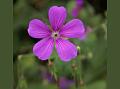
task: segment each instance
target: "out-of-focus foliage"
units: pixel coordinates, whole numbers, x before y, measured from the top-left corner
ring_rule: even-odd
[[[94,6],[89,2],[88,1],[90,0],[85,0],[84,6],[82,10],[80,11],[78,17],[76,18],[81,19],[84,23],[86,28],[90,28],[91,30],[86,39],[81,41],[82,40],[76,39],[70,39],[73,43],[77,45],[80,49],[78,53],[78,57],[69,62],[62,62],[59,58],[55,50],[54,51],[49,60],[50,61],[41,61],[35,57],[32,53],[32,47],[36,42],[40,40],[41,39],[31,39],[28,35],[27,30],[29,21],[32,19],[37,18],[43,20],[44,22],[49,24],[48,18],[47,13],[48,15],[48,10],[51,6],[56,5],[63,6],[67,8],[68,12],[67,20],[66,21],[73,19],[71,12],[73,8],[75,5],[75,0],[14,0],[14,26],[13,30],[14,34],[14,54],[13,52],[14,58],[13,60],[14,64],[14,89],[63,89],[63,88],[60,87],[65,87],[64,89],[106,89],[106,82],[107,60],[107,12],[105,8],[104,13],[101,13],[101,12],[96,14],[96,7],[97,9],[99,8]],[[96,3],[100,2],[102,0],[96,0]],[[65,82],[65,85],[61,84]]]

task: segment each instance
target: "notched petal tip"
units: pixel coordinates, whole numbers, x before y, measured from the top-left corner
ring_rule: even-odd
[[[88,26],[87,25],[86,30],[83,34],[82,33],[79,39],[82,41],[84,41],[87,37],[89,34],[90,33],[92,32],[92,28]]]
[[[53,29],[54,31],[55,29],[55,31],[60,29],[64,23],[67,15],[67,13],[66,9],[62,6],[53,6],[49,9],[49,13],[48,14],[50,23]]]

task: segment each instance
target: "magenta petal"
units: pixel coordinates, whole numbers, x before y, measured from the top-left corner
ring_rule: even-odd
[[[62,26],[66,18],[67,14],[66,9],[65,8],[61,6],[61,7],[56,6],[52,6],[49,10],[49,17],[50,23],[53,29],[54,31],[55,29],[55,31],[60,29]]]
[[[28,31],[29,35],[34,38],[41,38],[48,37],[50,35],[50,31],[47,25],[45,24],[41,21],[37,19],[34,19],[30,21]]]
[[[89,33],[93,31],[92,30],[90,27],[87,27],[85,32],[81,35],[79,39],[82,41],[86,39]]]
[[[50,38],[45,38],[43,39],[34,45],[33,49],[33,53],[40,59],[43,60],[47,60],[50,56],[52,53],[52,51],[54,47],[54,39]]]
[[[62,61],[66,61],[66,62],[71,60],[71,59],[76,57],[77,55],[77,50],[76,46],[67,40],[60,38],[56,40],[56,48],[59,56]]]
[[[60,32],[61,36],[71,38],[79,38],[81,35],[82,34],[86,31],[85,30],[84,25],[82,21],[78,19],[74,19],[70,21],[65,25],[64,25]]]
[[[76,4],[80,7],[82,7],[84,3],[84,0],[76,0]]]
[[[81,40],[81,41],[86,39],[87,33],[85,32],[82,34],[81,35],[79,39]]]

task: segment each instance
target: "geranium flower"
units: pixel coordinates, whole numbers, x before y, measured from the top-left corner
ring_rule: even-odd
[[[76,46],[66,39],[71,38],[80,38],[80,35],[85,32],[84,26],[81,20],[77,19],[74,19],[64,25],[63,25],[65,21],[67,14],[66,9],[62,6],[60,7],[56,6],[52,6],[49,10],[48,16],[49,16],[50,25],[49,27],[44,23],[40,20],[36,19],[31,20],[29,24],[28,31],[29,35],[34,38],[44,38],[34,45],[33,49],[33,53],[41,60],[45,60],[49,59],[54,47],[54,43],[55,45],[55,47],[59,56],[62,61],[69,61],[77,56],[77,50]]]
[[[59,88],[62,89],[70,89],[71,85],[74,84],[74,81],[66,78],[64,77],[60,77],[59,80]]]
[[[73,17],[77,17],[81,9],[83,8],[84,0],[76,0],[76,4],[72,11],[72,15]]]

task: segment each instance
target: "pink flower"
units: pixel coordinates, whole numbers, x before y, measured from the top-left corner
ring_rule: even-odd
[[[77,17],[80,11],[83,7],[84,3],[84,0],[76,0],[76,4],[72,11],[72,15],[73,17]]]
[[[75,83],[74,82],[74,81],[66,78],[64,77],[60,77],[59,80],[59,88],[62,89],[70,89],[70,86]]]
[[[77,50],[76,46],[66,39],[69,38],[80,38],[80,36],[84,33],[85,29],[83,24],[81,20],[77,19],[74,19],[67,23],[68,24],[63,25],[65,21],[67,14],[66,9],[62,6],[60,7],[56,6],[52,6],[49,10],[48,17],[49,15],[50,27],[49,27],[44,23],[40,20],[36,19],[31,20],[29,24],[28,32],[31,37],[36,38],[43,38],[39,42],[34,45],[33,49],[33,53],[41,60],[45,60],[49,59],[54,47],[54,43],[55,45],[55,47],[59,56],[62,61],[66,61],[66,62],[71,60],[71,59],[76,57],[77,55]]]

